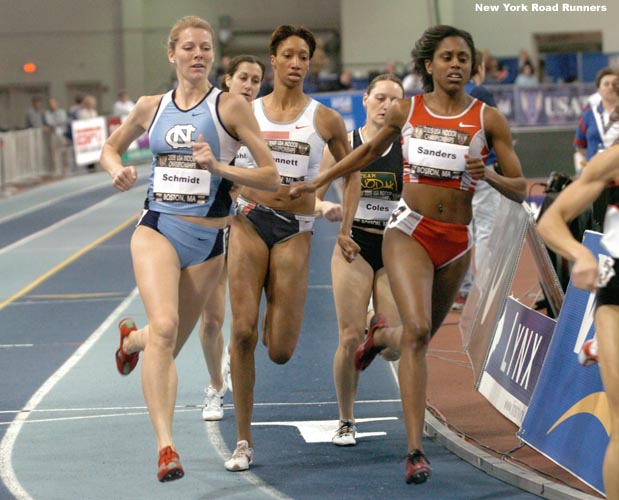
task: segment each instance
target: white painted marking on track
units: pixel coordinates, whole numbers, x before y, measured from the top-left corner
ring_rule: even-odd
[[[148,413],[147,406],[124,406],[102,407],[52,408],[42,409],[0,410],[0,415],[24,414],[29,413],[30,415],[55,414],[86,412],[92,413],[91,415],[79,416],[69,416],[50,418],[31,418],[23,422],[24,425],[28,425],[56,421],[71,420],[75,420],[124,416],[144,415]],[[298,402],[274,403],[255,403],[253,407],[310,406],[317,406],[336,405],[336,401],[323,401],[310,403]],[[184,412],[201,410],[204,405],[175,405],[175,412]],[[371,400],[357,401],[356,404],[379,404],[400,402],[400,399],[389,399],[387,400]],[[233,404],[225,404],[223,408],[232,410],[234,408]],[[0,422],[0,426],[6,425],[10,425],[12,421]],[[102,413],[104,412],[115,412],[113,413]],[[362,421],[372,420],[366,419]]]
[[[220,430],[219,422],[215,421],[205,422],[206,431],[209,441],[218,454],[222,461],[226,461],[231,456],[231,452],[226,445]],[[278,500],[293,500],[275,488],[269,485],[252,473],[250,469],[241,473],[244,480],[254,485],[264,493]],[[231,474],[238,474],[235,472],[226,471]]]
[[[139,293],[136,287],[127,297],[106,319],[75,352],[36,392],[17,415],[8,428],[0,444],[0,477],[9,491],[19,500],[32,500],[32,498],[19,482],[12,465],[12,452],[18,436],[25,422],[36,407],[62,378],[76,365],[99,339],[118,319]]]
[[[299,431],[306,443],[331,443],[334,432],[339,426],[339,420],[317,420],[315,421],[287,421],[271,422],[255,422],[250,425],[255,426],[279,426],[296,427]],[[380,417],[378,418],[368,418],[356,419],[356,423],[369,422],[397,420],[397,417]],[[356,438],[375,436],[383,436],[387,434],[386,432],[366,432],[366,433],[356,433]]]
[[[33,344],[0,344],[0,349],[5,348],[17,348],[32,347],[35,345]]]
[[[44,202],[40,203],[19,211],[13,214],[0,218],[0,224],[22,216],[32,212],[59,202],[69,198],[77,196],[103,187],[110,186],[110,181],[106,177],[105,181],[92,185],[90,185],[82,189],[75,191],[71,191],[70,193],[53,198]]]
[[[59,221],[37,232],[31,234],[11,244],[0,249],[0,255],[20,247],[46,234],[50,233],[59,228],[87,214],[95,211],[106,205],[108,205],[115,202],[117,196],[124,194],[122,193],[118,193],[107,198],[91,206]]]

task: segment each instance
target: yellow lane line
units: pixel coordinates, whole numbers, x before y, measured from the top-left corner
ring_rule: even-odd
[[[139,213],[131,217],[111,231],[94,241],[48,271],[18,292],[1,303],[0,304],[0,311],[5,308],[13,302],[22,297],[32,290],[67,266],[75,261],[99,245],[117,234],[135,222],[139,218]]]

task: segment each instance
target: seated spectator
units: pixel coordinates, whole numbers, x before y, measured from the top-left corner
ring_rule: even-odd
[[[514,82],[514,85],[522,87],[532,87],[538,85],[538,81],[535,75],[535,70],[531,62],[527,61],[522,66],[519,73]]]
[[[45,123],[44,118],[43,102],[41,96],[37,95],[32,97],[31,103],[31,107],[27,110],[26,115],[26,128],[39,128],[44,127]]]
[[[113,116],[117,116],[124,117],[128,115],[135,105],[135,104],[129,97],[129,92],[123,89],[118,92],[118,98],[113,107]]]

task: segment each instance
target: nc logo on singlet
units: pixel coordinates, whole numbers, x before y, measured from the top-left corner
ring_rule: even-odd
[[[173,149],[182,148],[186,148],[191,146],[192,141],[191,137],[193,132],[197,130],[195,126],[189,124],[187,125],[176,125],[167,132],[165,137],[166,143],[170,145]]]

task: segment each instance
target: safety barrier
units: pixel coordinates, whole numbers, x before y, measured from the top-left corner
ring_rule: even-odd
[[[97,163],[105,140],[122,122],[121,117],[106,116],[82,120],[75,120],[71,123],[72,141],[63,136],[57,135],[47,128],[36,128],[0,133],[0,195],[22,185],[30,184],[44,178],[59,178],[78,173],[91,171],[93,165]],[[150,161],[151,155],[148,145],[148,134],[144,135],[132,143],[122,159],[124,163],[135,164]]]
[[[0,133],[0,193],[11,187],[28,184],[45,177],[58,177],[66,175],[73,170],[73,153],[71,145],[64,138],[51,134],[42,128],[33,128],[23,130]]]

